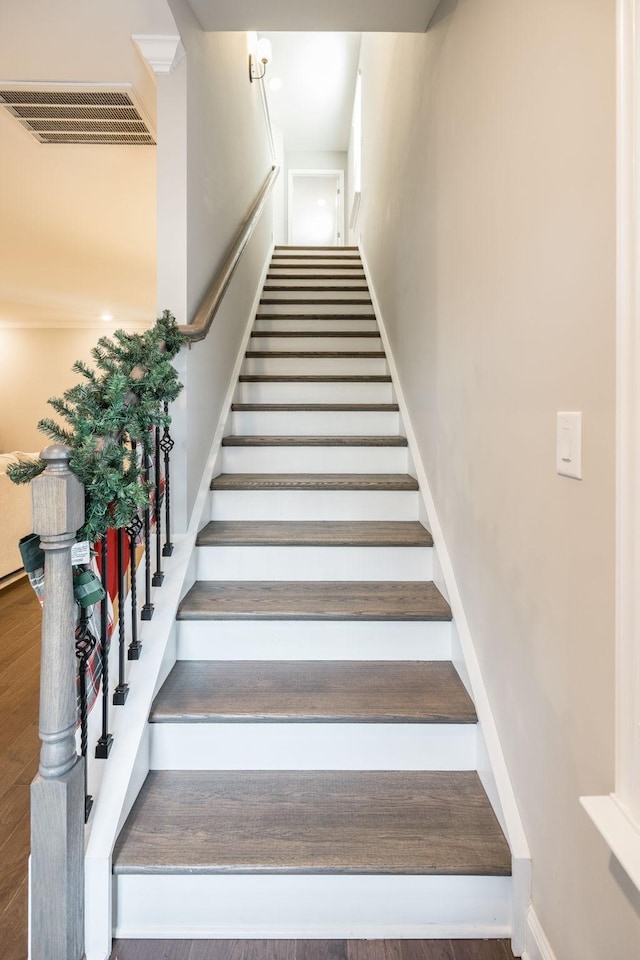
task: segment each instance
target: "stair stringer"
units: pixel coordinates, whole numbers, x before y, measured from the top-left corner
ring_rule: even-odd
[[[114,744],[100,782],[100,789],[87,827],[85,853],[85,960],[109,960],[112,948],[114,886],[112,872],[112,854],[117,837],[150,770],[150,736],[148,718],[154,698],[176,661],[176,616],[179,603],[196,580],[196,538],[200,529],[208,519],[210,482],[221,456],[221,444],[231,412],[231,407],[273,251],[271,244],[265,259],[234,366],[230,374],[222,409],[204,467],[187,532],[173,536],[174,552],[165,572],[165,579],[161,590],[154,592],[154,620],[139,623],[140,640],[145,647],[142,660],[130,662],[130,693],[124,708],[113,713],[112,728]],[[137,574],[139,597],[144,589],[144,565],[140,564]],[[115,632],[111,644],[112,656],[117,654],[118,638]]]
[[[452,611],[452,659],[474,702],[478,718],[478,774],[508,841],[512,854],[512,947],[515,956],[520,956],[525,948],[527,916],[531,900],[531,860],[529,848],[509,774],[464,606],[413,427],[372,275],[363,246],[358,244],[381,337],[409,447],[409,454],[419,486],[420,519],[431,532],[434,544],[434,581],[449,603]]]

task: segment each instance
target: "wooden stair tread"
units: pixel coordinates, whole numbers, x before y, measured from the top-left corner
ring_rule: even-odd
[[[284,251],[291,250],[298,250],[303,249],[308,250],[351,251],[358,251],[359,249],[357,245],[339,245],[335,244],[329,245],[312,245],[306,244],[297,246],[292,244],[274,244],[274,250],[280,250]]]
[[[231,410],[237,412],[253,411],[258,412],[278,411],[309,412],[344,412],[348,411],[361,412],[398,412],[400,406],[396,403],[369,404],[347,403],[324,404],[320,403],[276,403],[272,404],[266,403],[232,403]]]
[[[211,481],[211,489],[216,490],[328,490],[370,490],[413,491],[418,489],[418,484],[414,477],[403,474],[291,474],[245,473],[247,474],[220,474]]]
[[[364,270],[361,262],[351,260],[347,260],[335,262],[335,258],[320,258],[323,259],[334,259],[333,263],[329,264],[302,262],[291,264],[276,262],[270,262],[269,271],[276,270],[280,271],[287,270],[300,270],[309,271],[321,269],[329,270],[333,269],[353,271],[364,276]],[[309,258],[313,260],[318,258]]]
[[[309,331],[252,331],[251,338],[262,338],[355,338],[380,339],[380,334],[376,331],[323,331],[319,330]]]
[[[360,253],[349,254],[338,256],[329,254],[304,254],[283,252],[272,255],[272,261],[283,259],[310,260],[335,260],[339,262],[344,261],[361,261]]]
[[[276,446],[280,447],[285,446],[360,447],[406,447],[408,443],[407,438],[399,435],[387,436],[353,436],[349,435],[331,436],[306,435],[282,436],[257,436],[245,435],[237,436],[231,435],[223,438],[222,446],[248,446],[255,447]]]
[[[387,383],[391,382],[391,376],[386,374],[376,375],[369,374],[357,375],[277,375],[255,374],[243,374],[239,376],[239,382],[300,382],[304,383],[317,382],[353,382],[364,383],[368,382],[381,383]]]
[[[350,358],[357,359],[361,358],[376,359],[385,359],[385,354],[384,350],[349,350],[345,351],[329,350],[273,350],[265,351],[247,350],[245,354],[246,358],[288,358],[292,359],[303,358]]]
[[[306,581],[196,581],[181,602],[177,616],[178,620],[250,619],[255,620],[324,620],[385,621],[451,621],[451,609],[432,581],[360,581],[356,582]]]
[[[345,276],[341,274],[324,274],[320,273],[316,274],[308,273],[304,275],[297,274],[277,273],[273,273],[270,271],[266,278],[267,282],[285,280],[301,280],[324,281],[338,281],[348,279],[366,280],[364,273],[360,271],[361,276]],[[287,267],[281,264],[278,269],[282,270],[291,269],[300,269],[300,267]],[[325,268],[326,269],[334,269],[334,266]],[[356,268],[346,267],[350,270]],[[303,288],[308,290],[308,287]]]
[[[433,543],[431,535],[421,523],[415,521],[211,521],[198,534],[196,544],[203,547],[228,545],[321,546],[386,546],[431,547]]]
[[[149,717],[153,723],[239,722],[451,723],[468,724],[478,722],[474,707],[451,662],[277,661],[178,661],[156,697]]]
[[[310,313],[306,314],[296,313],[263,313],[256,313],[256,320],[297,320],[302,321],[335,320],[376,320],[374,312],[360,314],[352,313],[339,314],[327,313]]]
[[[112,864],[115,874],[132,873],[243,873],[466,875],[508,876],[511,872],[510,852],[476,772],[266,771],[150,771],[116,843]]]
[[[268,298],[262,297],[259,302],[265,305],[309,304],[318,305],[342,305],[351,304],[366,305],[372,302],[370,299],[364,297],[352,298],[318,298],[314,297],[308,298],[297,297],[293,298]]]
[[[335,283],[331,284],[313,285],[283,285],[267,282],[263,288],[264,292],[273,292],[290,291],[301,292],[327,291],[350,292],[369,292],[369,288],[366,284],[356,285],[340,285]]]

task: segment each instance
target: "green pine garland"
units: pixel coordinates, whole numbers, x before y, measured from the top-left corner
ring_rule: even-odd
[[[165,310],[153,327],[141,334],[114,331],[113,338],[101,337],[92,351],[96,371],[79,360],[72,367],[84,380],[65,391],[62,398],[53,398],[48,401],[67,426],[47,417],[39,421],[38,428],[54,442],[71,447],[70,466],[85,486],[85,522],[78,534],[79,538],[95,542],[110,528],[119,528],[130,523],[138,511],[148,506],[150,491],[145,484],[142,467],[131,449],[130,443],[136,443],[145,454],[152,451],[154,433],[148,428],[169,426],[172,418],[164,413],[164,405],[176,399],[182,388],[171,362],[187,339],[180,333],[174,317]],[[22,461],[9,467],[8,474],[14,483],[28,483],[45,469],[45,462],[39,459]]]

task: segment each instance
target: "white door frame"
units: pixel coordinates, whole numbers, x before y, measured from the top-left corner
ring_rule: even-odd
[[[337,177],[339,182],[338,223],[338,246],[343,246],[345,226],[344,219],[344,169],[295,169],[288,170],[288,244],[292,245],[293,221],[293,177],[318,177],[322,176],[331,177]]]
[[[616,731],[615,790],[607,796],[582,798],[583,804],[632,881],[640,890],[640,257],[640,0],[617,0],[616,18],[617,36],[617,296],[616,467]]]

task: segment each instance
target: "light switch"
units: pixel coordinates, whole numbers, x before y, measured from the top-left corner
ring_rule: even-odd
[[[582,412],[557,412],[557,474],[576,479],[582,479]]]

